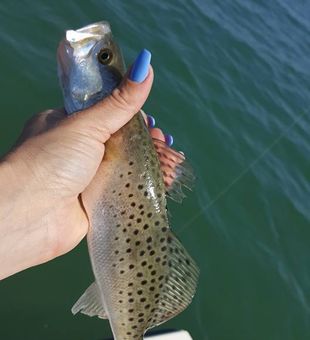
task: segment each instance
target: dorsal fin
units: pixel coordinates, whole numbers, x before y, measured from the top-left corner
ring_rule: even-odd
[[[166,281],[162,289],[159,305],[151,321],[148,326],[149,329],[164,322],[183,311],[191,302],[196,290],[199,274],[199,269],[180,242],[172,232],[170,232],[168,237],[169,253],[168,257],[169,271]]]
[[[174,150],[169,147],[163,142],[154,138],[153,140],[160,162],[161,168],[163,175],[168,197],[172,199],[177,202],[181,202],[186,197],[182,189],[183,186],[191,190],[192,188],[195,177],[194,177],[192,168],[186,160],[183,154]]]

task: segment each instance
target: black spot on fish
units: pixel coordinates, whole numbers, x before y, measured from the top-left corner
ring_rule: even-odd
[[[133,173],[131,172],[129,170],[128,175],[131,175]]]
[[[155,223],[155,226],[159,226],[160,224],[159,220],[158,222],[157,220]]]
[[[162,275],[160,276],[159,276],[158,280],[160,281],[165,277]]]
[[[151,273],[151,275],[154,275],[152,276],[156,275],[156,270],[153,270]]]
[[[132,240],[129,238],[128,238],[126,239],[126,243],[128,243]]]
[[[162,230],[164,232],[165,232],[169,229],[167,227],[163,227]]]
[[[131,253],[132,249],[131,251],[131,248],[129,248],[125,251],[128,253]]]
[[[144,205],[143,207],[143,204],[140,204],[138,208],[141,209],[143,209]]]
[[[139,218],[135,221],[137,221],[137,223],[141,223],[142,219],[141,221],[141,218]]]
[[[134,309],[129,309],[128,312],[130,313],[134,312]]]
[[[167,247],[165,246],[161,248],[162,251],[166,251],[167,249]]]
[[[136,205],[135,201],[134,203],[133,201],[131,204],[132,207],[135,207]]]
[[[129,217],[129,219],[134,219],[134,214],[131,214]]]
[[[149,227],[148,223],[147,225],[146,223],[143,227],[144,230],[147,230]]]
[[[118,250],[114,250],[116,251],[114,252],[116,255],[120,253],[119,252]]]
[[[115,237],[115,241],[117,241],[119,238],[120,237]]]
[[[133,303],[134,301],[133,297],[132,299],[131,297],[128,301],[129,303]]]
[[[139,319],[138,320],[139,324],[140,323],[144,322],[144,320],[145,319],[141,318]]]
[[[145,309],[149,309],[150,308],[150,304],[146,304],[148,305],[145,305]]]
[[[151,212],[147,214],[148,219],[149,218],[152,217],[152,213]]]
[[[146,197],[148,196],[148,192],[146,190],[144,193],[145,198]]]
[[[148,268],[148,269],[152,269],[153,267],[153,265],[149,265]]]
[[[125,233],[127,231],[126,227],[125,229],[124,227],[122,231]]]
[[[149,256],[153,256],[155,253],[154,249],[153,251],[152,249],[149,254],[151,255]]]
[[[143,266],[145,266],[147,263],[147,261],[144,261],[140,264]]]
[[[140,232],[139,231],[138,229],[135,229],[133,233],[136,235]]]
[[[119,260],[120,262],[124,261],[124,258],[120,258]]]
[[[152,286],[148,289],[151,291],[154,291],[155,289],[156,288]]]
[[[152,248],[151,244],[150,246],[149,244],[147,247],[148,250],[151,250]]]
[[[132,193],[128,195],[129,198],[133,197],[133,194]]]
[[[143,277],[143,273],[139,272],[137,273],[137,277]]]
[[[119,196],[123,195],[122,194],[121,191],[118,195]]]
[[[124,272],[126,271],[122,270],[121,269],[120,274],[124,274]]]
[[[129,269],[133,269],[135,266],[132,264],[130,264],[129,267]]]
[[[120,300],[117,302],[122,303],[123,303],[123,300]]]
[[[162,260],[160,259],[162,258],[158,257],[154,260],[158,263]]]
[[[141,285],[146,285],[147,284],[147,280],[143,280],[142,282],[141,280]]]
[[[153,242],[152,241],[152,237],[151,236],[146,239],[147,243]]]
[[[140,303],[141,301],[142,303],[146,301],[146,299],[147,298],[143,297],[140,299]]]
[[[129,164],[131,166],[135,163],[132,161],[130,161]]]
[[[143,256],[145,253],[146,252],[142,250],[141,252],[140,250],[140,256]]]
[[[139,190],[141,190],[145,187],[141,184],[139,184],[138,187]]]
[[[137,246],[138,246],[142,243],[140,241],[136,241],[135,244]]]
[[[128,287],[134,286],[133,285],[133,283],[131,281],[129,284],[128,282]]]
[[[116,227],[118,228],[122,225],[119,224],[117,224]]]
[[[130,183],[126,183],[125,187],[128,188],[130,187]]]
[[[137,293],[138,295],[142,295],[143,291],[142,290],[138,290]]]
[[[144,211],[143,209],[140,213],[140,215],[144,215]]]

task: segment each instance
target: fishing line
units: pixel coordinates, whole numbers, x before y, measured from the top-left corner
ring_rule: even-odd
[[[230,191],[231,188],[238,182],[248,173],[250,169],[254,167],[267,153],[271,151],[274,146],[279,143],[282,138],[284,138],[293,127],[309,112],[309,110],[302,113],[295,119],[293,121],[287,128],[285,128],[273,142],[263,150],[261,154],[255,159],[243,170],[240,173],[228,186],[221,191],[208,203],[203,207],[194,215],[185,222],[179,230],[180,234],[182,232],[187,228],[202,214],[217,202],[221,198]]]

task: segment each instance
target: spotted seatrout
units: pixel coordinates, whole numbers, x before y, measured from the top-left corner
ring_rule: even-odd
[[[170,230],[166,208],[166,193],[176,200],[182,198],[182,185],[188,186],[192,178],[191,172],[186,165],[184,156],[174,151],[159,141],[152,141],[141,113],[137,113],[134,118],[110,138],[106,145],[105,155],[96,175],[82,199],[90,221],[90,227],[87,237],[89,251],[95,280],[72,308],[73,313],[81,312],[88,315],[109,319],[115,340],[142,339],[146,330],[167,320],[181,312],[191,301],[195,291],[198,277],[198,269],[182,245]],[[65,108],[69,114],[90,106],[110,93],[120,82],[125,70],[122,55],[112,37],[109,23],[100,22],[75,31],[67,31],[66,37],[60,44],[58,51],[59,74],[65,101]]]

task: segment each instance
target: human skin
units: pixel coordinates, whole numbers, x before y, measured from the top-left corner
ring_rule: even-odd
[[[83,238],[88,231],[89,223],[80,200],[80,196],[94,177],[104,155],[106,141],[139,111],[149,95],[153,80],[153,71],[150,65],[148,76],[142,83],[133,82],[126,77],[119,88],[115,89],[111,95],[92,107],[66,118],[63,110],[49,110],[34,117],[26,126],[15,148],[3,159],[0,166],[0,280],[27,268],[46,262],[66,253],[75,247]],[[158,139],[165,140],[163,133],[155,128],[150,130],[152,136]]]

